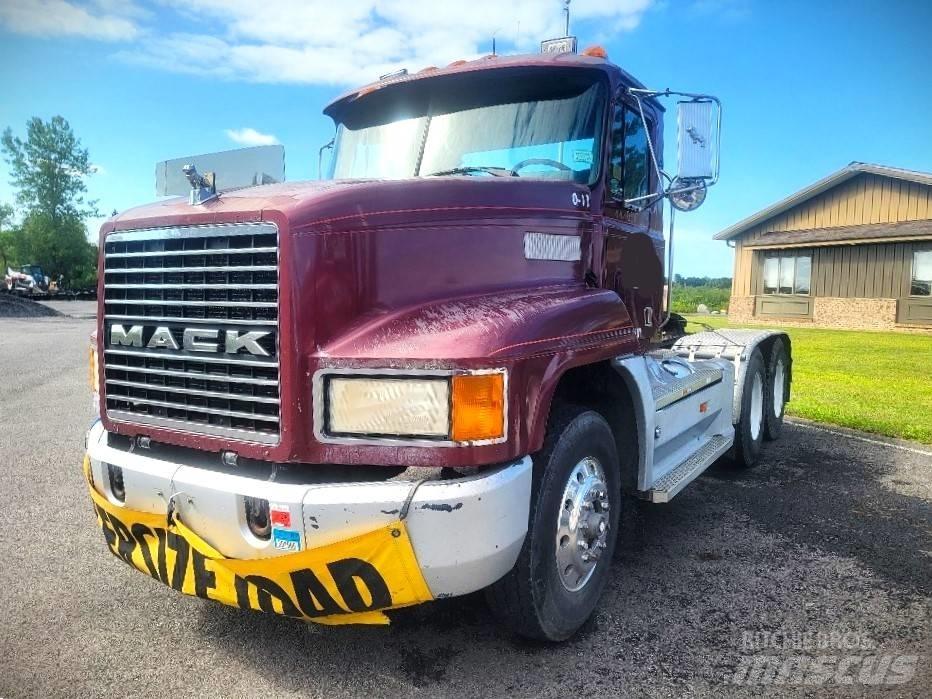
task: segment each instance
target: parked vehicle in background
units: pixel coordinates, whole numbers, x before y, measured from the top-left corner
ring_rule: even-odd
[[[649,90],[595,48],[578,55],[570,37],[534,56],[489,56],[415,74],[398,73],[341,96],[324,110],[337,124],[327,180],[281,184],[280,150],[216,154],[166,163],[157,169],[164,192],[180,179],[188,197],[128,210],[102,226],[98,329],[90,363],[101,417],[88,433],[86,470],[101,528],[111,550],[125,562],[184,593],[253,609],[328,623],[385,622],[384,610],[485,589],[494,612],[519,634],[549,640],[568,639],[594,611],[609,575],[625,494],[665,504],[727,451],[744,467],[757,461],[764,440],[779,436],[791,375],[790,339],[782,332],[725,330],[683,336],[664,304],[664,252],[672,250],[672,210],[664,242],[663,201],[684,212],[698,207],[718,177],[719,103],[711,96]],[[663,97],[678,98],[679,173],[670,177],[662,164]]]
[[[56,293],[59,289],[61,280],[52,280],[45,274],[40,266],[36,264],[22,265],[18,270],[8,267],[5,277],[5,287],[8,292],[24,295],[43,295]]]

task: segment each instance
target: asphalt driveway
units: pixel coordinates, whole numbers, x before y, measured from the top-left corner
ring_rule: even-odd
[[[634,695],[665,696],[774,694],[932,697],[932,452],[920,446],[801,425],[788,425],[781,441],[767,447],[762,464],[744,473],[719,463],[667,506],[629,503],[611,584],[599,612],[574,640],[550,647],[514,640],[495,625],[480,595],[443,601],[395,614],[390,628],[324,627],[232,609],[180,595],[129,569],[106,551],[79,474],[84,432],[92,417],[86,367],[90,318],[0,319],[0,454],[4,460],[0,477],[0,697],[65,696],[423,696],[436,697]]]

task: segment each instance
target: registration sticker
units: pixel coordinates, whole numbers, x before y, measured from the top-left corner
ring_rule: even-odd
[[[273,527],[272,530],[272,539],[274,548],[281,550],[296,552],[300,550],[300,536],[299,532],[295,530]]]
[[[271,524],[286,528],[291,527],[291,515],[289,506],[271,503],[270,507]]]

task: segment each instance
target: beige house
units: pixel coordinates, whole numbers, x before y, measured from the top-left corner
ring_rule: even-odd
[[[932,330],[932,174],[861,163],[854,163],[715,235],[716,239],[729,241],[735,248],[734,274],[729,316],[732,322],[793,324],[850,328]]]

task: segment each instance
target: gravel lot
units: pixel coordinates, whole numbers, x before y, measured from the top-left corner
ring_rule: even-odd
[[[123,565],[106,551],[79,474],[84,434],[92,415],[86,380],[86,343],[93,321],[70,318],[0,320],[0,452],[5,458],[0,485],[0,697],[65,696],[448,696],[713,695],[717,696],[778,695],[932,696],[932,453],[920,446],[821,430],[810,425],[788,425],[781,441],[768,447],[762,464],[746,473],[719,463],[668,506],[630,505],[613,579],[598,614],[573,641],[555,647],[512,640],[494,624],[480,596],[449,600],[395,614],[391,628],[322,627],[240,611],[181,596]],[[881,669],[879,678],[901,684],[865,684],[865,668]],[[778,673],[806,661],[805,674]],[[810,670],[815,659],[823,661],[821,676]]]

